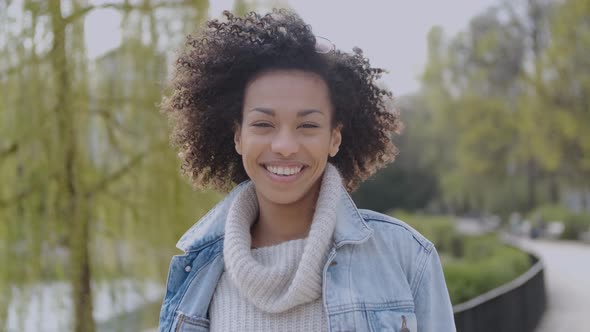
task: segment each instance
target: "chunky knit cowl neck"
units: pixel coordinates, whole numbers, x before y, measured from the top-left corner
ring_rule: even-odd
[[[323,269],[331,244],[336,222],[336,205],[342,180],[336,168],[332,165],[328,164],[323,175],[319,195],[310,230],[303,249],[303,253],[294,255],[295,259],[288,259],[270,264],[256,260],[252,254],[250,229],[258,215],[258,204],[254,185],[251,181],[236,197],[229,210],[225,227],[224,250],[223,252],[226,272],[242,296],[262,311],[273,313],[283,312],[296,306],[317,300],[321,296]]]

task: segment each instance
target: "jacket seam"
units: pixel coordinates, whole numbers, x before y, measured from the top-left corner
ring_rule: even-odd
[[[221,203],[229,199],[233,196],[237,195],[236,191],[251,180],[245,180],[234,187],[230,192],[230,193],[223,198],[212,208],[203,216],[196,221],[194,225],[189,228],[181,237],[177,245],[180,249],[186,252],[193,252],[198,249],[191,248],[191,244],[195,242],[195,238],[194,233],[200,230],[200,229],[204,223],[209,223],[213,222],[209,219],[212,214],[219,209],[221,209]],[[188,244],[184,248],[190,248],[191,250],[186,250],[183,248],[180,248],[179,245],[182,241]],[[220,235],[221,236],[225,235],[222,232]],[[190,232],[190,236],[188,235]]]
[[[210,322],[208,319],[204,318],[200,318],[194,317],[188,314],[183,312],[184,311],[177,310],[178,316],[182,315],[184,317],[183,322],[186,321],[194,325],[207,328],[209,327]]]
[[[366,221],[361,212],[356,206],[353,199],[343,186],[340,187],[344,190],[344,191],[346,198],[348,201],[350,205],[349,207],[352,207],[353,212],[358,216],[362,223],[364,227],[368,229],[369,230],[371,230],[369,226],[367,225]]]
[[[215,254],[200,267],[189,280],[185,280],[185,283],[187,283],[187,286],[182,293],[182,295],[179,299],[174,309],[174,312],[182,312],[178,310],[183,301],[190,285],[191,285],[198,274],[208,265],[216,258],[222,253],[220,252],[216,254]]]
[[[350,254],[350,258],[348,264],[348,287],[350,288],[352,285],[352,261],[352,257],[356,248],[357,247],[352,247],[351,253]],[[357,326],[357,319],[356,315],[352,315],[354,326]],[[352,292],[349,292],[349,303],[354,303],[352,295]]]
[[[365,310],[364,312],[365,318],[368,323],[370,332],[377,331],[374,320],[375,322],[374,316],[375,316],[373,312],[369,312]]]
[[[205,215],[197,220],[195,224],[186,231],[183,235],[180,240],[183,240],[187,234],[196,232],[197,231],[201,228],[203,223],[199,222],[205,220],[218,209],[218,206],[214,206],[213,208],[208,211]],[[189,238],[189,236],[186,237]]]
[[[432,253],[432,251],[428,251],[426,254],[422,255],[423,257],[419,264],[419,268],[417,272],[417,274],[412,283],[412,295],[415,299],[418,291],[422,281],[427,268],[427,264],[426,264],[429,258]]]
[[[204,250],[205,249],[210,246],[214,245],[217,242],[224,239],[224,235],[220,235],[220,236],[204,243],[200,245],[199,246],[186,251],[186,254],[193,253]]]
[[[375,217],[371,216],[371,217],[367,216],[365,220],[385,223],[402,228],[403,229],[410,233],[416,242],[417,242],[422,246],[425,251],[430,252],[432,249],[432,244],[427,240],[423,238],[418,237],[413,231],[404,225],[382,218]]]
[[[345,304],[336,306],[329,308],[330,312],[330,315],[334,315],[356,311],[377,311],[392,310],[407,309],[411,311],[414,310],[414,305],[413,301],[409,300],[400,300],[398,301],[393,301],[381,303],[371,303],[369,302],[353,304]]]

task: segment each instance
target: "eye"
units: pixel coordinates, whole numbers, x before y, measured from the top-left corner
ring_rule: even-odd
[[[300,127],[297,128],[302,128],[306,129],[313,128],[319,128],[319,125],[312,123],[304,123],[298,126]]]
[[[256,122],[251,124],[252,127],[265,128],[269,128],[273,127],[271,123],[265,122]]]

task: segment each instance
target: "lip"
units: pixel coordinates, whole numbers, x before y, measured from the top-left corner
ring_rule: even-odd
[[[262,166],[267,165],[285,167],[300,167],[298,166],[304,167],[309,166],[304,163],[299,162],[295,161],[280,160],[276,160],[274,161],[270,161],[258,163]]]
[[[289,162],[281,161],[279,162],[269,162],[260,164],[260,166],[270,179],[274,182],[285,184],[286,183],[291,183],[296,181],[302,176],[304,172],[306,172],[308,166],[304,164],[295,162]],[[287,176],[281,175],[277,175],[269,171],[264,165],[269,165],[283,167],[302,167],[301,171],[296,174]]]

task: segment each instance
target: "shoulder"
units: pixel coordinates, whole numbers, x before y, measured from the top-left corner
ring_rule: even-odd
[[[389,242],[406,245],[406,246],[421,247],[424,251],[429,252],[434,248],[433,244],[415,229],[406,223],[394,217],[370,210],[363,209],[359,209],[360,214],[369,227],[373,229],[375,237],[391,240]]]
[[[413,295],[417,294],[426,271],[430,269],[431,261],[439,259],[433,243],[426,238],[416,230],[405,222],[391,216],[369,210],[359,209],[359,213],[368,227],[372,229],[373,234],[370,240],[366,244],[364,252],[359,246],[359,253],[371,256],[372,261],[376,261],[379,268],[389,271],[391,276],[398,273],[404,276]]]

